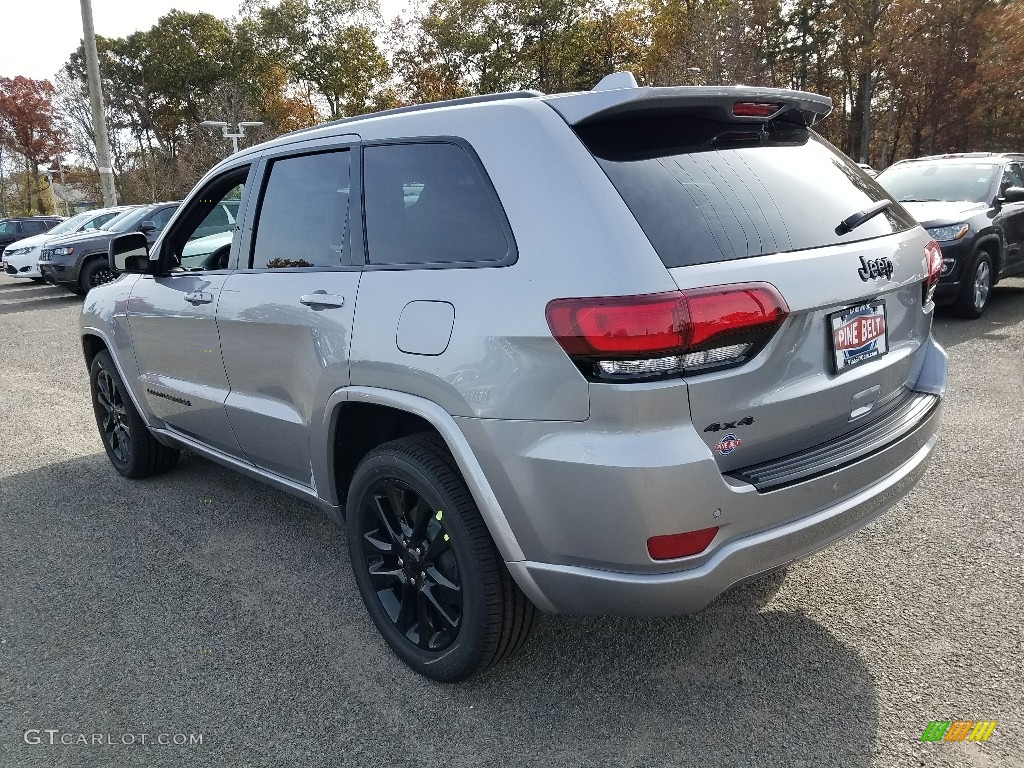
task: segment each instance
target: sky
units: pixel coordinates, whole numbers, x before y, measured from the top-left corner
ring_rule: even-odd
[[[81,0],[3,0],[0,15],[0,30],[2,34],[0,45],[0,76],[11,77],[22,75],[36,79],[52,79],[82,40]],[[138,30],[149,29],[158,19],[172,9],[194,12],[205,11],[221,18],[236,16],[241,0],[92,0],[95,32],[103,37],[124,37]],[[408,4],[400,0],[381,0],[381,10],[386,19],[391,17]]]

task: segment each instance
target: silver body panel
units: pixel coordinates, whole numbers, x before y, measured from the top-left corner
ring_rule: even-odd
[[[339,126],[326,126],[240,153],[207,177],[235,164],[253,162],[252,190],[268,156],[394,138],[456,136],[474,149],[497,193],[515,240],[515,262],[499,267],[426,269],[367,266],[318,270],[245,270],[257,206],[246,205],[229,270],[156,278],[125,277],[88,294],[81,330],[108,345],[145,421],[162,441],[189,448],[315,503],[337,520],[342,512],[333,458],[339,409],[352,401],[385,405],[425,418],[447,442],[501,554],[521,587],[542,610],[596,613],[674,613],[700,609],[732,583],[806,555],[864,524],[905,495],[927,464],[942,410],[937,406],[913,429],[865,458],[765,494],[725,473],[806,449],[866,425],[888,400],[908,390],[942,397],[946,379],[945,355],[930,337],[931,308],[922,306],[923,229],[845,245],[667,270],[622,198],[563,118],[639,107],[617,90],[563,100],[560,114],[543,98],[521,98],[382,116]],[[653,383],[615,384],[589,382],[552,337],[544,316],[548,301],[562,297],[636,295],[750,281],[768,281],[782,293],[792,313],[764,351],[740,368]],[[825,316],[867,300],[886,301],[891,350],[884,357],[837,375],[829,367]],[[647,537],[709,527],[721,529],[708,550],[671,562],[650,559]],[[722,456],[704,425],[749,416],[740,449]],[[892,279],[860,280],[860,257],[892,259]],[[344,300],[327,308],[299,302],[317,290]],[[196,290],[211,294],[212,302],[195,307],[180,297]],[[651,102],[678,96],[653,88]]]

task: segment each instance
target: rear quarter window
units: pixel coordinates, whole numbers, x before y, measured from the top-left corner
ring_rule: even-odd
[[[617,121],[577,127],[576,132],[598,161],[668,268],[801,250],[880,237],[913,228],[917,224],[898,205],[842,236],[835,229],[842,220],[889,195],[855,165],[812,130],[793,125],[771,126],[762,131],[758,126],[727,124],[691,117],[667,117]]]

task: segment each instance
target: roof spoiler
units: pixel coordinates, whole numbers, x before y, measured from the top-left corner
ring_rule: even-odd
[[[550,95],[544,100],[571,125],[575,126],[615,118],[650,116],[659,112],[684,112],[723,122],[761,123],[778,118],[811,126],[826,117],[832,110],[831,98],[806,92],[784,89],[741,86],[721,86],[637,87],[633,75],[628,72],[616,72],[602,79],[593,91]]]

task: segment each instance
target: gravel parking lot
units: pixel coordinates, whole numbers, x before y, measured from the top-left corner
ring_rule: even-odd
[[[923,483],[889,514],[831,550],[792,566],[784,579],[735,590],[700,615],[659,620],[547,617],[519,658],[471,683],[454,687],[427,682],[397,663],[367,617],[350,575],[344,533],[306,504],[190,455],[169,475],[138,483],[122,479],[110,466],[96,434],[76,329],[81,300],[60,289],[0,280],[0,767],[47,766],[837,766],[1024,766],[1024,526],[1021,521],[1024,480],[1024,279],[997,288],[986,316],[972,323],[939,315],[934,333],[951,354],[951,381],[940,446]],[[919,737],[930,719],[998,720],[988,743],[920,743]],[[48,745],[47,728],[71,741],[100,734],[103,744]],[[201,745],[156,744],[160,735],[202,735]],[[28,729],[39,729],[41,744],[26,744]]]

